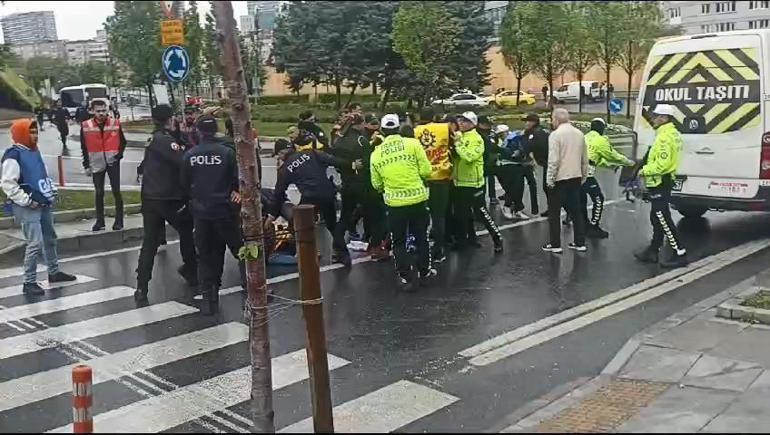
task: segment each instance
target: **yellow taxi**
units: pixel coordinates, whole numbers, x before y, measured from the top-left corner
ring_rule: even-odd
[[[491,96],[486,97],[490,106],[502,107],[513,106],[517,106],[517,91],[513,90],[514,91],[503,91]],[[535,95],[522,91],[521,90],[519,98],[519,104],[524,105],[534,105],[536,101]]]

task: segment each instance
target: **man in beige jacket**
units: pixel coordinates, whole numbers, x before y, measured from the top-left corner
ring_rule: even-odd
[[[552,121],[554,130],[549,137],[549,149],[546,180],[547,188],[552,189],[552,193],[549,197],[549,211],[550,242],[543,247],[544,252],[562,253],[560,216],[558,212],[564,206],[569,216],[581,216],[580,205],[581,186],[587,177],[589,168],[586,143],[583,133],[570,123],[569,112],[561,108],[553,110]],[[585,224],[582,219],[573,219],[574,241],[567,246],[579,252],[585,252]]]

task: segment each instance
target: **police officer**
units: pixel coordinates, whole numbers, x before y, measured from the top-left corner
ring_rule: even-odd
[[[201,310],[204,314],[212,314],[216,309],[224,261],[224,245],[228,246],[231,252],[237,253],[243,245],[236,205],[242,201],[238,192],[238,170],[235,152],[214,136],[218,131],[216,118],[210,115],[202,115],[196,122],[200,141],[198,145],[185,152],[181,176],[183,187],[189,192],[190,210],[194,219],[194,229],[195,244],[200,257],[199,270],[199,288],[203,298]]]
[[[362,165],[360,161],[351,163],[328,154],[308,148],[298,151],[294,148],[286,146],[284,141],[284,148],[279,148],[277,142],[275,152],[279,166],[274,194],[268,217],[265,221],[265,227],[272,225],[274,218],[279,215],[288,187],[293,184],[297,187],[301,195],[300,204],[313,204],[320,211],[328,230],[333,236],[334,260],[350,268],[351,262],[350,255],[341,232],[335,231],[337,223],[335,203],[336,197],[336,188],[330,179],[326,175],[326,167],[330,165],[341,167],[351,164],[354,168],[361,169]],[[297,143],[301,146],[305,146],[316,138],[306,134],[297,138]]]
[[[160,241],[160,236],[167,222],[178,232],[180,241],[180,249],[184,265],[178,271],[190,286],[197,286],[197,261],[193,237],[193,220],[188,210],[186,201],[187,195],[181,184],[181,172],[183,164],[184,149],[174,138],[171,130],[172,108],[167,105],[159,105],[152,109],[152,115],[155,126],[152,136],[146,147],[143,162],[143,175],[141,194],[144,235],[137,270],[137,289],[133,296],[139,302],[147,301],[148,285],[151,278],[154,260]]]
[[[681,135],[673,123],[674,113],[673,106],[666,104],[658,104],[652,112],[652,124],[657,131],[654,143],[650,148],[647,159],[639,172],[640,176],[645,178],[645,182],[651,204],[650,218],[653,228],[653,236],[650,246],[634,254],[637,259],[643,262],[658,262],[659,251],[663,244],[665,237],[673,252],[672,258],[660,262],[661,266],[670,268],[683,267],[688,264],[686,252],[671,216],[669,204],[676,171],[679,165],[683,144]]]
[[[635,163],[613,148],[608,137],[604,135],[606,124],[602,118],[596,118],[591,121],[591,129],[585,136],[589,161],[589,170],[587,180],[582,184],[581,207],[586,223],[586,236],[590,238],[607,238],[610,234],[600,227],[601,218],[605,199],[600,186],[595,176],[596,169],[601,167],[608,168],[616,168],[620,166],[633,166]],[[590,218],[586,215],[587,201],[587,195],[591,198],[593,204]]]

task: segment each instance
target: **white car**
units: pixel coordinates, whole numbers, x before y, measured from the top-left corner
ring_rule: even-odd
[[[487,100],[480,96],[468,93],[453,94],[450,98],[446,99],[433,101],[433,105],[454,106],[484,107],[490,103]]]

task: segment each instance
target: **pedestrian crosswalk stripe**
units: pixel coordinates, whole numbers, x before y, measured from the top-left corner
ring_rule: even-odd
[[[116,379],[126,375],[160,366],[246,341],[248,337],[248,327],[239,323],[228,323],[132,348],[86,361],[94,373],[93,385]],[[63,394],[71,390],[71,370],[76,364],[41,372],[0,383],[0,412]]]
[[[413,422],[448,406],[458,401],[457,397],[405,380],[402,380],[373,392],[337,406],[333,410],[335,433],[381,433],[394,431]],[[313,433],[313,420],[309,418],[277,431],[281,433]]]
[[[0,360],[65,344],[149,324],[189,314],[199,312],[196,308],[176,302],[168,302],[149,306],[74,323],[7,338],[0,340]]]
[[[75,275],[77,279],[74,281],[57,283],[51,284],[46,280],[40,283],[40,286],[46,290],[55,289],[96,281],[96,278],[83,275]],[[20,284],[3,288],[0,288],[0,299],[19,295],[23,294],[23,285]]]
[[[245,367],[164,394],[139,401],[94,417],[94,427],[96,432],[125,432],[154,433],[168,430],[182,424],[211,414],[249,400],[251,391],[251,367]],[[308,378],[308,369],[305,348],[294,352],[273,358],[271,362],[272,370],[273,390],[277,390],[304,380]],[[350,362],[333,355],[328,355],[329,370],[333,370],[349,364]],[[50,431],[56,433],[72,433],[72,425],[66,425]]]
[[[63,297],[9,308],[4,310],[0,310],[0,322],[8,322],[80,307],[132,296],[135,289],[124,286],[115,286],[102,289],[70,296]]]

